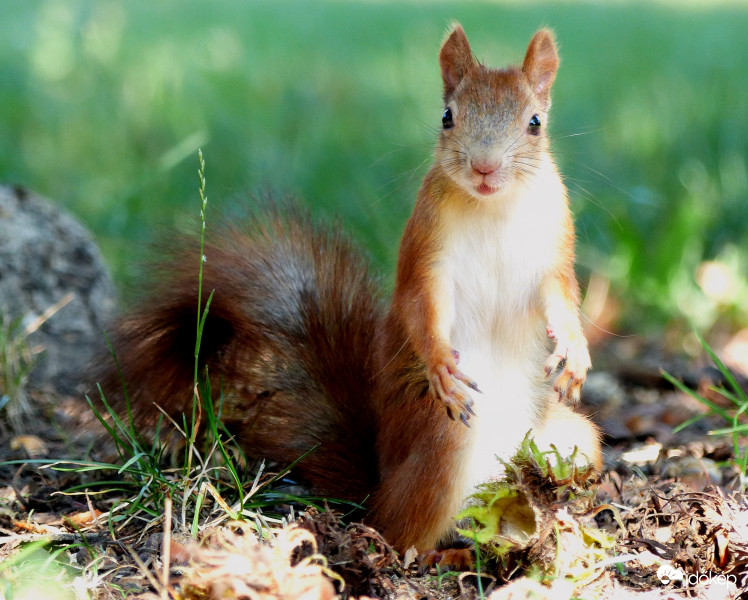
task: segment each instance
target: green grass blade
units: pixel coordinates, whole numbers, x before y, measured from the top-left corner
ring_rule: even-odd
[[[689,395],[698,401],[713,410],[717,414],[727,421],[731,421],[731,416],[721,407],[709,400],[705,398],[697,392],[688,387],[680,381],[662,369],[659,370],[662,376],[679,390]]]
[[[698,415],[689,419],[678,425],[673,428],[673,433],[677,433],[683,430],[689,426],[703,419],[707,415]]]
[[[748,424],[734,426],[718,429],[713,430],[709,431],[709,435],[729,435],[742,433],[748,431]]]
[[[731,371],[724,364],[705,340],[697,333],[696,334],[697,338],[706,352],[730,385],[737,397],[741,398],[743,402],[748,401],[745,393],[740,386]]]
[[[206,319],[208,314],[209,308],[213,298],[215,290],[212,290],[208,298],[200,320],[198,324],[198,333],[196,341],[195,353],[195,357],[198,357],[201,344],[202,335]]]
[[[120,474],[124,472],[131,472],[129,473],[137,472],[141,472],[136,470],[130,469],[129,466],[136,463],[143,457],[148,455],[144,452],[140,452],[135,454],[119,468],[117,472]]]

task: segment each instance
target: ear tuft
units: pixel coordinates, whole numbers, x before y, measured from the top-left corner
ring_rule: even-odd
[[[461,25],[455,22],[442,45],[439,55],[439,59],[444,87],[444,96],[449,96],[456,88],[464,77],[476,64],[466,35]]]
[[[528,47],[522,69],[534,92],[546,109],[550,106],[550,90],[558,68],[559,60],[553,33],[548,29],[541,29],[533,37]]]

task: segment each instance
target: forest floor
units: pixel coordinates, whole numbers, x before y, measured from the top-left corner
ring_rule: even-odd
[[[569,516],[560,503],[543,509],[553,511],[552,550],[541,569],[532,567],[539,548],[530,542],[497,564],[489,560],[467,573],[422,574],[415,563],[406,566],[375,530],[359,524],[342,524],[336,515],[314,508],[302,512],[278,501],[287,516],[279,521],[259,508],[240,522],[215,488],[203,494],[199,520],[183,512],[173,489],[164,493],[160,510],[126,511],[133,501],[123,473],[88,470],[78,460],[90,454],[95,437],[71,434],[85,408],[77,399],[37,395],[38,416],[24,432],[5,433],[7,443],[0,444],[0,600],[28,598],[250,598],[254,599],[360,597],[403,598],[710,598],[748,598],[748,502],[740,490],[744,478],[734,460],[747,451],[729,435],[709,435],[726,426],[725,414],[740,422],[736,385],[747,388],[739,373],[732,382],[707,359],[669,357],[659,347],[636,338],[620,338],[599,348],[583,396],[583,408],[605,429],[605,468],[602,477],[590,487],[586,513]],[[574,569],[573,549],[563,531],[582,527],[587,548],[595,547],[595,559],[582,559],[583,569]],[[106,493],[73,491],[92,474],[107,480]],[[663,369],[714,404],[712,408],[669,383],[659,371]],[[674,433],[676,426],[700,415],[704,418]],[[722,386],[734,395],[732,400],[713,390]],[[250,496],[267,476],[254,480]]]

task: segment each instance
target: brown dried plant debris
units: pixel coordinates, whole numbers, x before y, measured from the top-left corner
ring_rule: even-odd
[[[734,582],[738,590],[748,590],[748,500],[745,495],[737,493],[727,497],[719,487],[707,488],[703,491],[694,491],[674,480],[650,481],[646,484],[650,494],[638,505],[623,514],[623,520],[626,528],[619,543],[622,551],[640,554],[641,560],[629,564],[628,572],[623,578],[627,584],[646,588],[663,586],[656,572],[664,564],[680,570],[688,576],[724,576]],[[624,489],[624,496],[629,496]]]
[[[207,532],[199,542],[171,542],[169,546],[172,562],[169,580],[165,587],[160,574],[153,572],[147,573],[152,586],[161,593],[148,593],[137,597],[143,600],[154,600],[166,597],[177,600],[333,600],[336,596],[336,588],[342,588],[342,581],[328,568],[326,559],[318,553],[316,541],[310,532],[294,524],[272,533],[272,543],[263,543],[246,523],[234,522]],[[158,571],[158,562],[152,566]]]
[[[264,529],[261,536],[246,522],[234,522],[204,532],[199,542],[186,538],[169,540],[168,551],[171,567],[168,583],[164,586],[163,567],[164,553],[142,570],[151,588],[159,591],[139,596],[143,600],[161,598],[166,594],[174,600],[214,600],[233,599],[260,600],[331,600],[335,598],[398,597],[398,587],[409,586],[406,581],[397,586],[390,578],[398,557],[375,530],[360,524],[342,525],[337,514],[311,509],[295,522],[283,528]]]
[[[397,553],[389,546],[378,531],[360,523],[343,524],[337,514],[331,511],[321,513],[311,508],[299,519],[299,526],[311,532],[314,536],[320,553],[328,558],[328,566],[345,581],[346,591],[354,596],[367,595],[378,597],[383,597],[394,592],[392,583],[388,576],[399,562]]]

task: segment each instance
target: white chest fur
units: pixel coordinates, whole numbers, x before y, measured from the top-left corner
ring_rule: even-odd
[[[549,391],[543,375],[543,365],[549,351],[541,286],[544,279],[553,266],[559,250],[561,225],[566,209],[561,184],[554,172],[549,181],[538,180],[530,187],[518,183],[502,197],[451,209],[448,213],[450,233],[442,250],[440,266],[445,280],[442,289],[451,296],[448,303],[451,307],[450,342],[460,354],[460,369],[477,383],[483,394],[471,392],[477,415],[470,420],[472,443],[465,450],[471,455],[463,457],[466,468],[464,487],[469,488],[501,473],[495,457],[510,458],[528,430],[537,424]]]

